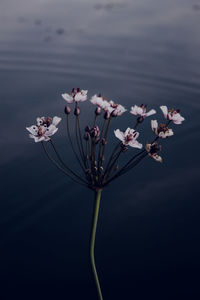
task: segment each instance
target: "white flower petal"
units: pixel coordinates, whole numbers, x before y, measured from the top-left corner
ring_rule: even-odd
[[[120,116],[125,112],[128,110],[126,109],[125,108],[125,107],[121,105],[118,105],[117,109],[116,107],[117,115]]]
[[[44,136],[35,136],[31,134],[29,134],[29,137],[34,139],[35,142],[40,142],[44,140],[45,139]]]
[[[92,97],[90,100],[90,102],[94,105],[100,106],[102,109],[103,99],[104,98],[97,96],[96,94],[93,96]]]
[[[128,127],[125,132],[124,135],[125,137],[129,134],[134,132],[134,130]]]
[[[152,109],[144,115],[147,117],[150,116],[154,114],[156,114],[156,110]]]
[[[75,101],[78,102],[82,102],[87,100],[87,91],[86,90],[82,90],[82,91],[77,93],[74,98]]]
[[[37,121],[37,125],[39,126],[44,123],[43,122],[44,117],[39,117],[35,120]]]
[[[130,113],[134,115],[142,115],[143,111],[144,110],[140,107],[136,105],[135,105],[131,107],[131,109]]]
[[[173,136],[174,134],[172,129],[168,129],[167,134],[169,136]]]
[[[31,125],[33,126],[27,127],[26,128],[32,135],[37,136],[38,132],[38,127],[35,125]]]
[[[73,103],[73,98],[70,94],[66,93],[62,94],[63,99],[69,103]]]
[[[157,120],[151,120],[151,127],[153,131],[157,130],[158,126],[158,124]]]
[[[56,116],[54,118],[53,116],[52,125],[57,126],[61,120],[61,118]]]
[[[123,142],[124,142],[124,138],[125,136],[123,132],[118,129],[113,131],[115,132],[114,133],[117,138]]]
[[[167,119],[168,111],[168,110],[167,106],[160,106],[160,108],[162,111],[165,118]]]
[[[133,140],[129,142],[128,145],[132,147],[141,149],[142,148],[142,144],[140,143],[136,140]]]
[[[172,119],[175,125],[176,123],[177,125],[182,123],[185,119],[178,113],[177,113],[173,115]]]
[[[57,132],[58,130],[58,128],[53,125],[50,125],[46,130],[44,134],[46,136],[44,137],[51,136]]]

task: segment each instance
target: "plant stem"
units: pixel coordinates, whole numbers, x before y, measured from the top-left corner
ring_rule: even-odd
[[[100,189],[95,192],[95,204],[94,209],[93,222],[91,235],[90,246],[90,254],[91,264],[95,281],[99,300],[103,300],[103,295],[102,297],[101,289],[96,268],[94,254],[95,241],[98,218],[100,203],[101,194],[102,190]]]

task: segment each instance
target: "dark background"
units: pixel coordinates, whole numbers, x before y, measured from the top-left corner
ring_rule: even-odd
[[[41,146],[29,139],[25,127],[34,124],[36,117],[46,115],[64,117],[63,111],[64,103],[60,94],[78,86],[89,91],[89,97],[98,92],[128,107],[135,104],[146,103],[158,111],[157,119],[161,121],[160,105],[179,108],[186,121],[181,125],[173,126],[176,135],[163,143],[163,164],[158,164],[149,158],[134,170],[113,183],[103,191],[96,243],[96,260],[103,293],[105,299],[199,299],[200,231],[199,177],[200,173],[199,111],[200,91],[200,2],[196,0],[142,0],[112,1],[16,0],[0,0],[0,7],[0,162],[1,184],[0,217],[0,299],[97,299],[89,262],[88,253],[93,204],[93,192],[72,183],[51,165],[42,151]],[[74,165],[74,158],[65,141],[65,123],[63,119],[55,138],[56,143],[64,157]],[[133,116],[127,113],[113,123],[112,129],[124,129],[133,125]],[[139,141],[143,143],[152,137],[149,118],[141,125]],[[92,117],[93,107],[88,103],[83,103],[81,121],[84,127]],[[111,143],[116,142],[111,131],[110,135]]]

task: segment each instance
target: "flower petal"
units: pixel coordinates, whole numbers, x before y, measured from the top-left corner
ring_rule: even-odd
[[[158,127],[158,123],[157,120],[151,120],[151,127],[153,131],[156,131]]]
[[[44,134],[45,137],[49,136],[47,137],[54,135],[58,130],[58,128],[53,125],[50,125],[46,130]]]
[[[160,106],[160,110],[161,109],[163,113],[165,118],[167,119],[168,111],[168,110],[167,106]]]
[[[43,124],[43,121],[45,117],[39,117],[35,120],[37,121],[37,125],[39,126]]]
[[[156,110],[152,109],[144,115],[147,117],[150,116],[154,114],[156,114]]]
[[[184,118],[178,113],[177,113],[173,115],[172,119],[175,125],[176,123],[177,125],[182,123],[185,119],[186,118]]]
[[[131,109],[130,113],[134,115],[142,115],[143,111],[144,110],[140,107],[136,105],[135,105],[131,107]]]
[[[29,137],[34,139],[35,142],[40,142],[44,140],[45,139],[44,136],[35,136],[31,134],[29,134]]]
[[[143,145],[136,140],[133,140],[129,142],[128,145],[132,147],[141,149],[143,146]]]
[[[124,138],[125,136],[123,132],[118,129],[113,131],[115,132],[114,133],[117,138],[123,142],[124,142]]]
[[[152,154],[151,157],[158,162],[162,163],[163,162],[162,157],[157,154]]]
[[[73,98],[70,94],[66,93],[62,94],[63,99],[69,103],[73,103]]]
[[[38,132],[38,127],[35,125],[31,125],[33,126],[27,127],[26,128],[32,135],[37,136]]]
[[[77,102],[82,102],[87,100],[87,92],[89,91],[85,90],[81,90],[81,92],[79,92],[75,95],[74,100]]]
[[[55,116],[54,118],[53,116],[52,125],[57,126],[58,124],[62,119],[59,117]]]

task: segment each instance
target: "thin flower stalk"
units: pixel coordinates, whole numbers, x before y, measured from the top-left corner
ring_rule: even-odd
[[[100,162],[101,160],[100,167],[104,166],[103,165],[103,163],[105,159],[104,155],[105,157],[105,152],[107,140],[108,132],[111,124],[112,118],[112,116],[109,117],[111,118],[109,118],[105,133],[104,138],[105,142],[103,146],[102,153],[100,155]]]
[[[90,243],[90,257],[92,269],[94,277],[98,295],[99,300],[103,300],[103,298],[100,285],[98,276],[96,268],[94,251],[95,249],[95,243],[97,224],[98,220],[100,203],[101,195],[102,190],[100,189],[95,192],[95,204],[93,214],[93,220],[91,236]]]
[[[73,175],[78,179],[83,182],[86,183],[81,177],[77,174],[69,167],[68,167],[61,157],[56,148],[51,138],[50,142],[55,153],[57,157],[63,166]]]
[[[45,153],[51,162],[62,172],[69,177],[75,182],[84,186],[88,186],[82,182],[79,181],[75,179],[64,169],[59,165],[49,153],[46,148],[43,141],[41,143]]]
[[[71,135],[70,131],[69,122],[69,116],[68,113],[66,117],[67,129],[67,133],[70,144],[73,152],[80,166],[83,171],[84,172],[85,172],[84,168],[78,155],[75,149]]]

